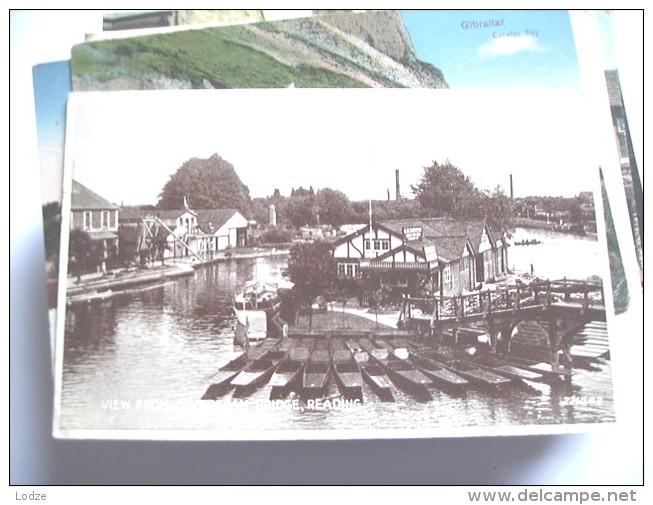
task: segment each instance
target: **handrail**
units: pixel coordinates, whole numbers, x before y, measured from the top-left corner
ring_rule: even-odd
[[[430,314],[433,321],[457,319],[488,314],[493,312],[510,310],[516,311],[537,306],[542,306],[546,307],[556,303],[573,303],[579,305],[583,312],[593,306],[604,306],[602,285],[598,283],[563,279],[559,281],[537,281],[530,284],[518,284],[507,286],[499,286],[493,291],[482,291],[452,296],[436,295],[429,297],[415,297],[405,296],[400,319],[411,318],[411,308],[419,309],[423,314]],[[599,293],[598,299],[592,294]]]

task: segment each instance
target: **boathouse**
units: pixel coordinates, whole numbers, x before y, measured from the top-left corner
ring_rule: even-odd
[[[202,209],[197,211],[197,219],[198,225],[202,233],[209,237],[207,244],[210,250],[218,251],[230,248],[239,247],[245,247],[248,243],[248,222],[244,215],[237,210],[233,209]]]
[[[485,220],[456,220],[448,218],[373,222],[335,241],[332,247],[339,280],[357,283],[361,291],[361,300],[368,298],[372,292],[384,287],[389,287],[406,294],[425,289],[443,295],[455,295],[477,289],[484,282],[492,281],[507,271],[507,243],[502,234],[496,239]]]
[[[93,241],[97,243],[102,253],[103,261],[110,262],[118,256],[119,239],[118,235],[120,207],[110,202],[77,181],[73,179],[71,198],[71,221],[70,226],[71,230],[77,229],[85,231]]]
[[[185,204],[181,210],[166,210],[131,208],[124,208],[120,218],[121,234],[126,237],[130,236],[134,251],[138,248],[144,234],[164,234],[167,245],[164,255],[164,259],[191,257],[203,260],[213,259],[215,252],[236,247],[245,246],[248,242],[248,221],[239,211],[231,209],[210,209],[192,210]]]

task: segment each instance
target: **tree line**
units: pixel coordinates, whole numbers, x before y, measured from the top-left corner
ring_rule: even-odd
[[[293,188],[289,196],[283,196],[277,188],[268,197],[251,199],[248,187],[241,181],[232,164],[216,154],[207,159],[194,158],[184,163],[162,188],[157,205],[158,209],[180,209],[185,198],[191,208],[232,208],[238,210],[249,219],[263,224],[269,222],[270,205],[275,205],[277,224],[284,227],[327,225],[337,226],[365,222],[369,219],[369,201],[351,201],[344,192],[331,188]],[[463,219],[478,218],[487,218],[492,226],[505,230],[512,228],[513,211],[511,201],[499,185],[492,191],[481,191],[460,169],[448,160],[442,164],[435,161],[429,166],[425,167],[418,183],[411,186],[413,198],[373,201],[374,219],[383,220],[446,216]]]

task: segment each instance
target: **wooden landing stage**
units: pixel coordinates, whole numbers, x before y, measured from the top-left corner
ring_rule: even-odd
[[[552,365],[560,365],[561,355],[570,365],[573,359],[571,350],[575,333],[589,322],[604,322],[606,318],[602,283],[563,279],[556,281],[534,281],[529,284],[519,283],[507,286],[499,285],[494,289],[456,296],[436,296],[428,298],[404,297],[399,322],[399,329],[411,329],[419,334],[427,333],[437,337],[448,333],[452,333],[454,343],[458,343],[458,332],[471,325],[481,329],[489,338],[491,350],[496,351],[500,342],[509,351],[513,333],[517,325],[526,321],[537,321],[546,329],[549,352],[549,360]]]

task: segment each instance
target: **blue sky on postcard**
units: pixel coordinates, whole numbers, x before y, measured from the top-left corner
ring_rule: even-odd
[[[522,11],[440,10],[420,11],[402,11],[403,18],[419,58],[436,66],[442,71],[451,88],[519,88],[578,89],[581,83],[571,24],[568,11]]]

